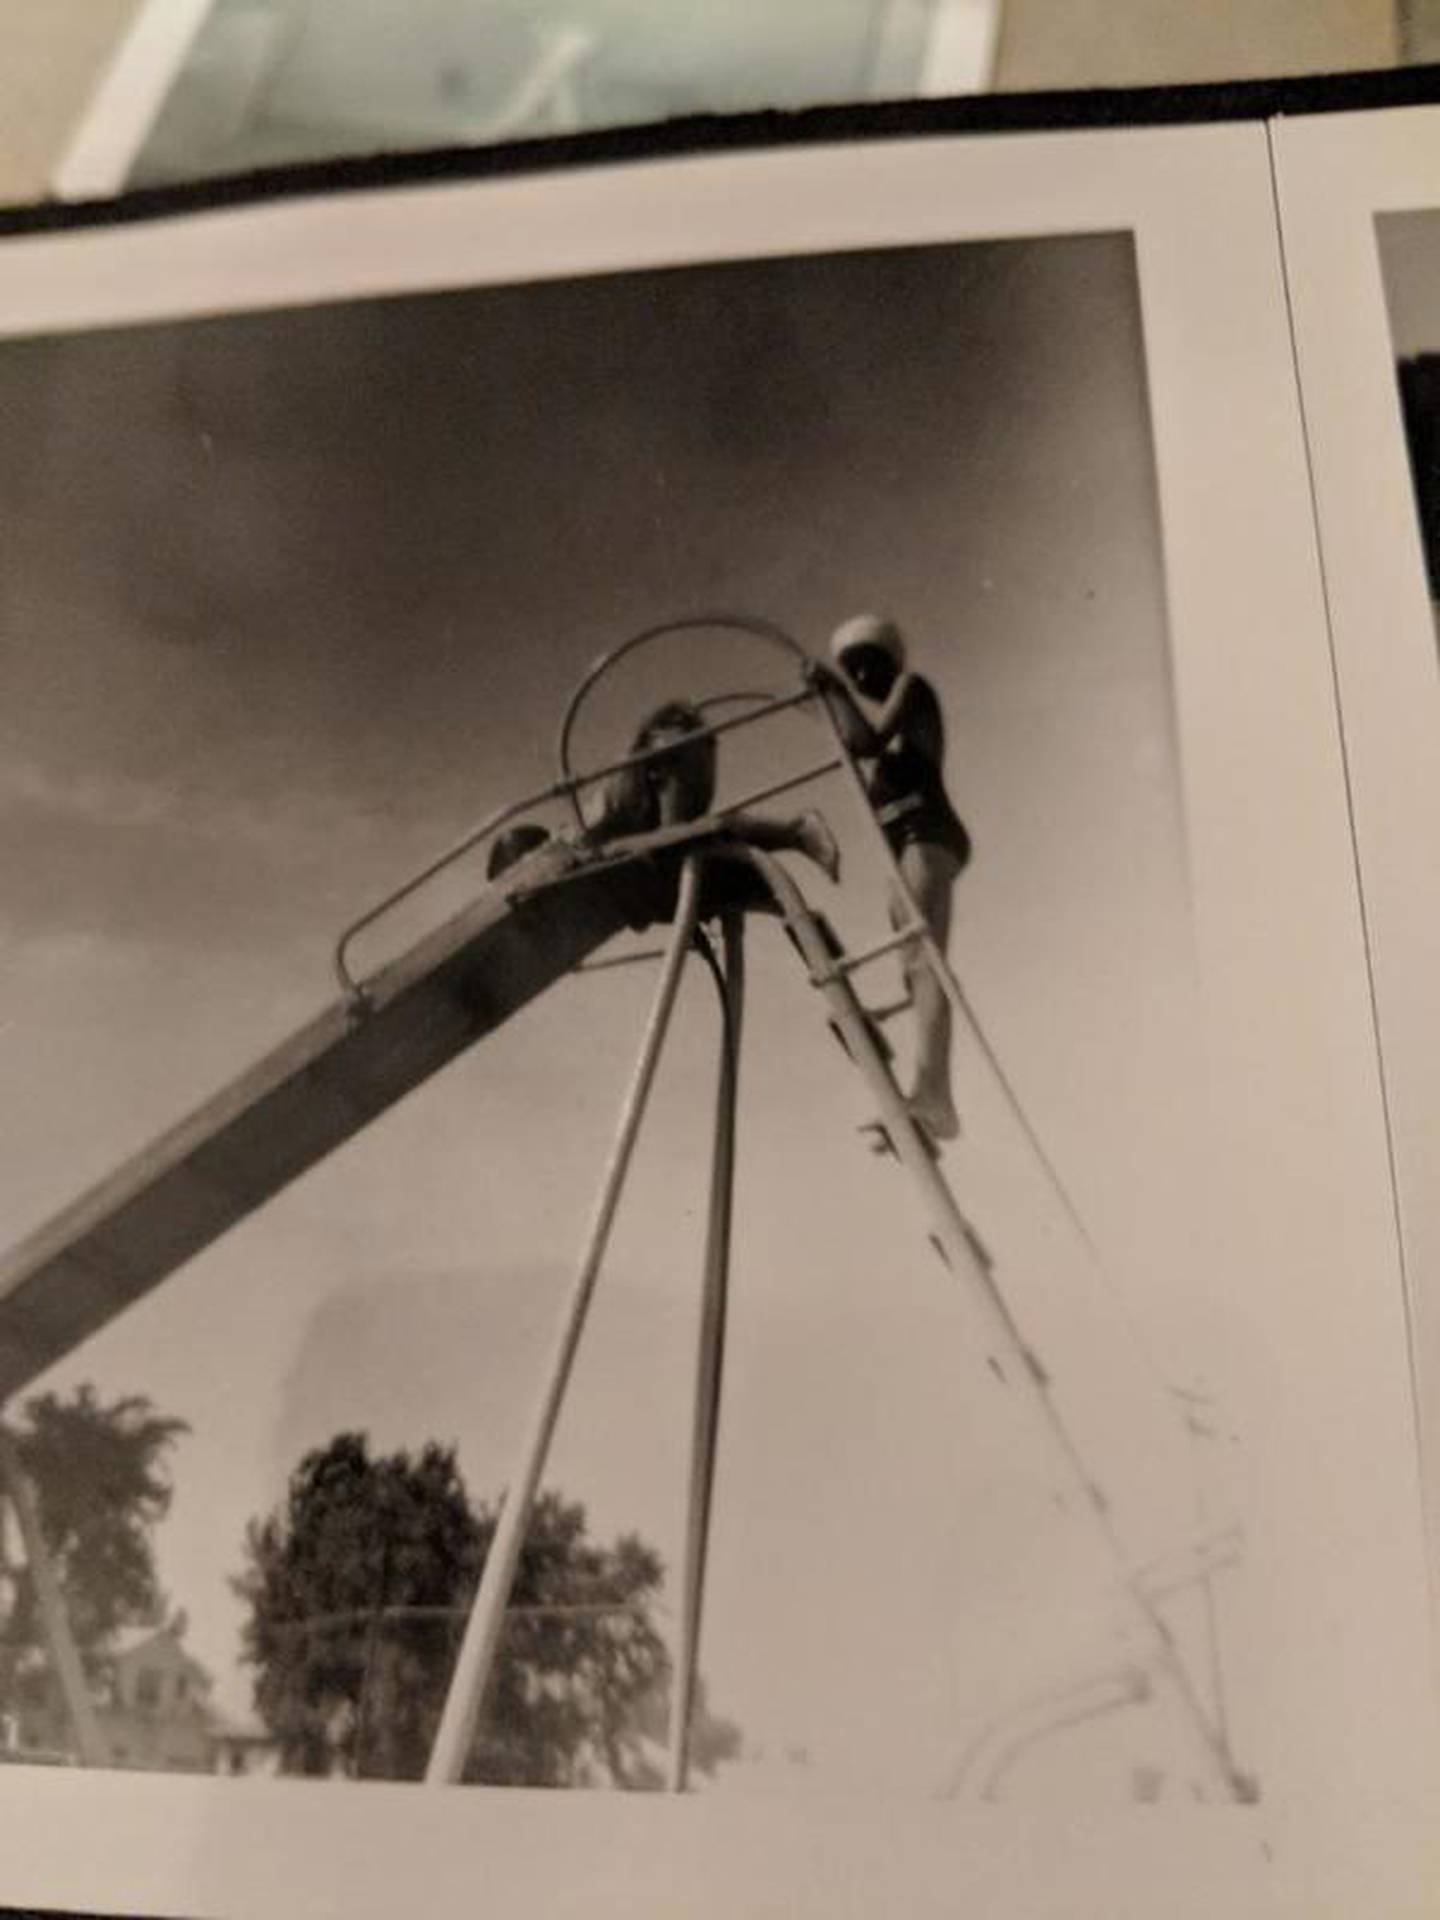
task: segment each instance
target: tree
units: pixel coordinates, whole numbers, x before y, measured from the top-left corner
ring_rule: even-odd
[[[292,1476],[283,1508],[246,1529],[246,1567],[233,1586],[250,1607],[242,1638],[243,1658],[257,1668],[254,1696],[257,1712],[278,1742],[285,1770],[312,1775],[342,1769],[413,1778],[423,1766],[425,1734],[436,1712],[437,1670],[449,1638],[448,1613],[457,1593],[473,1583],[481,1557],[481,1527],[465,1495],[452,1452],[428,1444],[416,1460],[404,1452],[374,1461],[361,1434],[341,1434],[324,1449],[307,1454]],[[387,1621],[384,1608],[436,1609]],[[373,1702],[365,1698],[368,1667],[372,1692],[385,1696]]]
[[[371,1458],[365,1436],[349,1432],[302,1459],[280,1509],[246,1529],[246,1567],[234,1585],[250,1609],[243,1632],[243,1657],[256,1667],[255,1704],[291,1771],[417,1778],[424,1770],[466,1615],[496,1530],[497,1513],[470,1505],[451,1450],[430,1443],[418,1454]],[[497,1784],[647,1786],[660,1777],[649,1753],[669,1679],[669,1658],[649,1611],[663,1582],[660,1559],[634,1535],[603,1547],[589,1539],[584,1508],[548,1491],[536,1501],[510,1602],[505,1636],[465,1778]],[[739,1749],[737,1731],[702,1715],[697,1763],[712,1768]]]
[[[65,1603],[70,1628],[84,1664],[93,1675],[103,1670],[106,1642],[123,1626],[161,1623],[165,1607],[154,1560],[152,1532],[169,1508],[172,1496],[166,1457],[187,1423],[160,1415],[146,1397],[131,1395],[104,1405],[88,1383],[67,1400],[49,1392],[28,1399],[12,1432],[20,1465],[34,1490],[42,1530]],[[48,1684],[48,1662],[33,1580],[27,1565],[6,1559],[2,1568],[6,1605],[0,1628],[0,1699],[9,1711],[32,1703]]]

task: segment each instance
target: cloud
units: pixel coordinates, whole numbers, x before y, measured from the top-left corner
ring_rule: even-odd
[[[298,852],[331,850],[337,834],[369,835],[375,824],[337,793],[316,789],[301,793],[262,788],[245,797],[135,777],[118,771],[88,772],[67,767],[64,772],[12,757],[0,770],[0,818],[9,808],[109,834],[155,832],[189,841],[294,855]]]
[[[336,792],[285,790],[275,781],[242,793],[207,790],[198,778],[179,783],[107,770],[70,773],[21,757],[0,766],[0,871],[6,876],[0,922],[13,950],[52,951],[64,962],[142,947],[154,956],[181,949],[290,953],[297,944],[324,944],[391,876],[416,862],[417,848],[402,828],[351,807]]]
[[[78,970],[91,979],[100,972],[112,975],[150,966],[155,958],[153,944],[139,938],[114,935],[99,929],[74,926],[28,931],[9,930],[0,920],[0,976],[6,988],[14,988],[19,976],[51,980],[55,975]]]

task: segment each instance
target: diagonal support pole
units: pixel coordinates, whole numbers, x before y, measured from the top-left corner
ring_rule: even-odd
[[[744,995],[743,915],[731,911],[723,921],[723,969],[715,969],[722,1010],[722,1036],[696,1366],[689,1487],[677,1651],[672,1686],[667,1787],[681,1793],[687,1788],[699,1642],[708,1550],[724,1356],[733,1201],[738,1074]]]
[[[79,1755],[84,1765],[102,1767],[112,1765],[112,1756],[93,1709],[81,1658],[72,1634],[64,1598],[45,1537],[33,1485],[22,1465],[13,1435],[0,1425],[0,1477],[12,1503],[34,1589],[40,1619],[52,1666],[70,1717]]]
[[[619,1122],[577,1275],[561,1315],[554,1346],[517,1469],[511,1481],[469,1617],[427,1769],[427,1784],[461,1781],[495,1662],[507,1602],[519,1563],[533,1505],[592,1295],[597,1281],[677,995],[681,975],[697,926],[702,861],[694,854],[682,866],[676,908],[659,983]]]

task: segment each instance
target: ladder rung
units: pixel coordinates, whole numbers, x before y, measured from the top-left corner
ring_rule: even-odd
[[[664,958],[664,949],[653,948],[578,962],[571,970],[572,975],[617,969],[626,966],[656,961]]]
[[[862,1010],[872,1026],[881,1025],[913,1010],[913,1001],[908,997],[880,1006],[863,1005]]]
[[[880,958],[923,939],[927,930],[921,926],[910,926],[881,943],[856,955],[841,954],[825,971],[811,974],[811,984],[818,987],[829,985]]]
[[[883,1155],[899,1159],[899,1154],[893,1137],[886,1123],[879,1118],[862,1124],[860,1132],[874,1135],[877,1143],[875,1150]],[[913,1124],[912,1131],[924,1150],[932,1160],[938,1163],[940,1150],[933,1138],[923,1126]]]

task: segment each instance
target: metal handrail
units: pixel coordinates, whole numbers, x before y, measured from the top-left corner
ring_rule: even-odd
[[[575,689],[562,717],[557,746],[557,761],[562,783],[572,781],[571,746],[578,715],[596,684],[622,660],[643,647],[681,633],[714,630],[745,634],[780,650],[804,670],[810,657],[799,641],[776,624],[757,617],[722,611],[674,618],[643,629],[596,658]],[[812,697],[812,690],[807,687],[805,698]],[[584,826],[576,806],[577,821]]]
[[[333,957],[333,969],[345,995],[352,1000],[362,997],[363,989],[347,965],[348,952],[356,938],[519,815],[562,798],[570,798],[583,831],[585,824],[574,796],[614,774],[674,755],[674,742],[665,742],[577,775],[569,774],[546,787],[493,811],[428,863],[346,927],[338,939]],[[763,696],[763,705],[695,730],[686,741],[715,738],[773,715],[808,704],[818,697],[809,686],[795,693]]]
[[[697,712],[703,713],[713,708],[745,702],[754,705],[762,704],[774,697],[770,689],[738,689],[705,696],[690,703]]]

